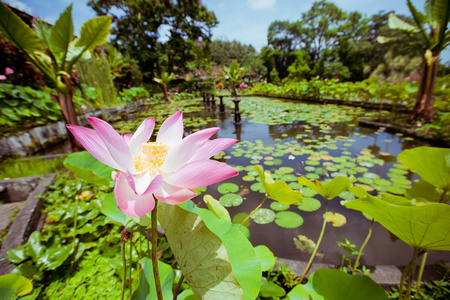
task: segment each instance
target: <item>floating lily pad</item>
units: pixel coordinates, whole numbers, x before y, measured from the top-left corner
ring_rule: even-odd
[[[310,212],[318,210],[321,206],[321,202],[318,200],[314,198],[310,197],[304,197],[303,202],[304,203],[297,206],[299,210]]]
[[[263,184],[261,182],[257,182],[253,184],[250,187],[251,190],[254,191],[261,191],[261,189],[264,189]]]
[[[277,202],[272,202],[270,206],[271,209],[277,211],[283,211],[289,208],[289,205],[286,205],[280,202],[275,201]]]
[[[283,181],[297,181],[297,176],[291,174],[287,174],[282,176],[281,176],[280,180]]]
[[[243,199],[240,195],[231,193],[230,194],[226,194],[220,197],[219,201],[220,203],[221,204],[226,207],[238,206],[243,203]]]
[[[305,165],[304,170],[308,172],[312,172],[316,169],[315,168],[314,166],[306,166]]]
[[[411,185],[411,181],[407,179],[403,178],[391,178],[391,181],[396,184],[399,185],[406,186],[404,185],[408,186]]]
[[[305,175],[305,177],[311,180],[319,179],[321,177],[317,174],[313,173],[309,173]]]
[[[291,182],[287,185],[290,185],[288,186],[295,190],[297,190],[301,189],[302,186],[297,182]]]
[[[247,176],[243,176],[242,179],[242,180],[247,181],[255,181],[255,176],[249,175],[245,175]]]
[[[280,167],[279,170],[280,171],[283,173],[287,173],[285,174],[291,173],[295,170],[294,169],[290,167]]]
[[[330,222],[334,227],[340,227],[346,224],[347,221],[344,215],[338,213],[334,213],[329,211],[328,212],[323,215],[325,216],[323,216],[326,221],[326,222]]]
[[[218,188],[218,192],[222,194],[234,193],[238,191],[239,190],[239,186],[237,184],[233,183],[222,183]]]
[[[406,189],[405,189],[401,187],[396,186],[392,186],[390,187],[389,187],[388,191],[391,193],[399,195],[404,195],[406,193]]]
[[[303,223],[303,218],[299,215],[296,213],[289,211],[283,211],[278,213],[277,212],[275,219],[275,223],[279,226],[285,228],[296,228],[302,225]]]
[[[251,217],[251,218],[255,223],[262,224],[267,224],[273,222],[275,218],[275,212],[269,209],[263,208],[259,208]]]

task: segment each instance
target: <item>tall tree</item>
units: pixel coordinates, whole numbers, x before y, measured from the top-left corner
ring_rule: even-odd
[[[73,102],[72,87],[72,72],[75,63],[90,53],[97,46],[106,42],[108,36],[111,23],[111,18],[106,16],[92,19],[85,22],[81,27],[79,38],[75,38],[71,12],[72,6],[70,5],[60,16],[53,27],[51,27],[43,21],[39,19],[35,27],[36,33],[4,4],[0,2],[0,34],[10,41],[27,56],[30,61],[41,71],[58,93],[57,95],[51,95],[54,100],[60,105],[64,119],[67,124],[79,125]],[[78,151],[82,149],[81,145],[73,135],[69,133],[69,141],[73,150]]]
[[[425,14],[417,10],[410,0],[406,0],[413,17],[415,25],[406,22],[399,18],[393,14],[389,14],[389,27],[401,31],[404,37],[408,39],[410,44],[416,48],[421,52],[423,60],[420,84],[415,106],[410,117],[410,121],[420,119],[426,122],[432,121],[434,117],[433,106],[433,92],[439,64],[439,55],[450,43],[450,32],[447,27],[450,20],[450,0],[427,0],[424,6]],[[379,41],[383,43],[392,40],[392,38],[379,37]]]
[[[196,47],[203,49],[206,55],[208,49],[207,45],[212,37],[211,29],[217,25],[217,20],[213,12],[208,11],[199,0],[180,0],[176,1],[158,0],[92,0],[88,3],[99,15],[112,14],[114,25],[112,31],[113,41],[119,49],[129,54],[140,62],[141,69],[148,74],[150,79],[166,70],[169,74],[173,71],[183,73],[188,62],[197,58],[198,51],[192,49]]]

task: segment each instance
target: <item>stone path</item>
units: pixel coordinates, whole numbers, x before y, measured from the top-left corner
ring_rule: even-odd
[[[25,202],[26,201],[20,201],[22,202],[18,202],[8,203],[0,205],[0,232],[8,228],[11,223],[11,217],[13,214],[17,214],[18,211],[24,206]]]

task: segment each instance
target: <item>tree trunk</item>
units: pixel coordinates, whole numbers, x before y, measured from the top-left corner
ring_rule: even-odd
[[[230,82],[231,92],[231,96],[236,97],[237,97],[237,94],[235,85],[233,81]]]
[[[422,120],[425,122],[432,122],[434,117],[433,106],[433,94],[435,82],[437,75],[438,68],[439,62],[439,55],[432,57],[432,63],[429,65],[426,60],[424,60],[421,77],[420,84],[415,106],[411,115],[409,118],[409,121],[418,120]]]
[[[175,100],[170,99],[168,93],[167,85],[161,85],[163,92],[164,97],[166,101],[169,101],[173,103],[174,101]]]
[[[55,95],[51,95],[53,99],[57,101],[61,108],[63,115],[64,120],[66,124],[79,125],[76,112],[73,103],[73,96],[71,87],[69,82],[66,86],[66,93],[59,91],[57,96]],[[69,142],[72,152],[78,152],[84,149],[80,143],[72,134],[69,130],[67,130],[68,134],[68,138]]]

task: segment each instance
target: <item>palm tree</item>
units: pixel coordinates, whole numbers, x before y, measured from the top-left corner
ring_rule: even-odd
[[[393,14],[389,14],[389,27],[392,29],[401,30],[403,34],[421,53],[423,60],[422,70],[419,90],[414,108],[409,120],[422,120],[426,122],[431,122],[434,116],[433,109],[433,92],[439,64],[439,55],[450,43],[450,32],[447,27],[450,20],[450,0],[427,0],[424,6],[425,14],[417,10],[410,0],[407,0],[407,4],[413,16],[415,25],[405,22]],[[382,43],[400,39],[400,37],[394,38],[378,37],[378,41]]]
[[[245,68],[241,68],[237,60],[233,60],[229,68],[225,67],[224,68],[225,75],[227,75],[229,80],[230,80],[231,86],[231,95],[233,96],[237,96],[236,90],[236,86],[237,86],[240,79],[242,77],[246,74],[247,70]]]
[[[154,81],[158,83],[161,87],[166,101],[174,102],[173,100],[169,98],[168,91],[168,86],[170,82],[174,79],[175,74],[172,72],[170,75],[166,72],[162,72],[160,76],[156,76],[154,77]]]

